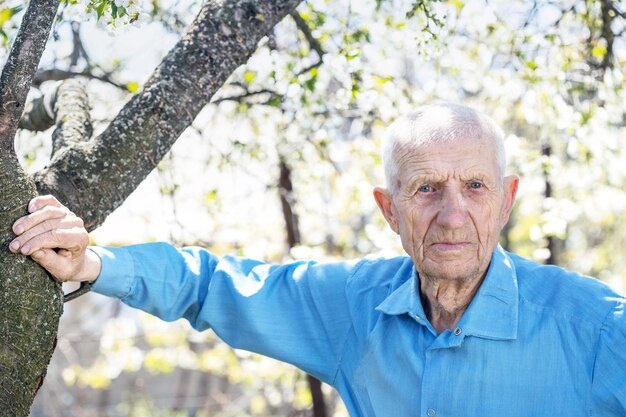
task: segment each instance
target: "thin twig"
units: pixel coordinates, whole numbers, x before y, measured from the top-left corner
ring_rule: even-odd
[[[227,101],[244,102],[244,99],[260,95],[268,94],[272,97],[266,102],[269,102],[272,98],[281,97],[283,96],[274,91],[267,89],[263,89],[259,90],[253,91],[248,91],[245,93],[239,95],[229,96],[224,97],[216,99],[210,102],[213,104],[218,104],[222,102]],[[258,103],[261,104],[267,104],[265,103]]]
[[[112,79],[109,74],[101,75],[95,74],[88,70],[78,71],[65,70],[54,68],[53,69],[41,70],[37,72],[33,80],[33,84],[37,86],[41,85],[44,81],[55,81],[64,80],[77,77],[85,77],[85,78],[98,80],[109,84],[121,90],[128,92],[129,91],[128,85],[120,83]]]
[[[316,62],[306,67],[298,72],[296,76],[307,73],[313,69],[319,67],[323,62],[323,56],[325,52],[320,43],[318,39],[314,37],[312,33],[310,28],[307,23],[297,11],[293,11],[290,15],[293,19],[300,32],[303,34],[309,45],[312,50],[316,52],[318,59]]]

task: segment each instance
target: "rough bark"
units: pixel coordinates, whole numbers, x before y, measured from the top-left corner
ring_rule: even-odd
[[[53,126],[54,124],[54,105],[56,101],[56,89],[25,103],[24,111],[18,125],[18,128],[33,131],[44,131]]]
[[[299,0],[280,1],[226,0],[205,2],[196,19],[181,40],[168,54],[145,85],[143,90],[129,101],[103,133],[89,143],[69,147],[58,154],[47,168],[34,177],[40,193],[53,193],[84,219],[89,230],[101,223],[111,211],[118,207],[164,156],[175,141],[234,70],[248,59],[263,36],[298,4]]]
[[[86,141],[92,137],[93,129],[89,113],[90,108],[86,91],[84,86],[78,79],[68,78],[56,88],[49,90],[45,94],[26,103],[24,112],[18,124],[18,128],[33,131],[45,131],[56,124],[57,128],[53,134],[53,154],[57,152],[60,148],[76,142]]]
[[[54,112],[56,128],[52,136],[52,156],[56,155],[59,151],[66,147],[75,146],[90,139],[93,132],[90,115],[90,109],[87,94],[83,85],[80,81],[74,79],[70,79],[63,82],[59,87],[55,95],[56,99],[54,103]]]
[[[23,21],[0,78],[0,153],[13,154],[13,142],[18,122],[22,113],[28,92],[42,53],[45,47],[49,32],[59,4],[59,0],[32,0],[24,16]]]
[[[25,214],[28,201],[36,195],[34,184],[28,179],[15,158],[7,155],[0,155],[0,247],[0,330],[0,417],[27,417],[33,399],[44,378],[46,369],[54,349],[59,319],[62,311],[62,294],[60,286],[29,258],[19,255],[13,255],[8,250],[8,244],[14,237],[11,228],[12,223],[19,217]]]
[[[58,7],[59,0],[31,0],[0,78],[0,305],[0,410],[0,417],[26,417],[33,399],[44,378],[46,368],[54,348],[59,318],[62,310],[62,295],[59,285],[46,275],[44,271],[27,258],[10,254],[8,244],[14,237],[11,226],[18,216],[25,214],[28,201],[36,195],[35,187],[22,170],[14,154],[14,136],[35,71],[47,40],[51,25]]]

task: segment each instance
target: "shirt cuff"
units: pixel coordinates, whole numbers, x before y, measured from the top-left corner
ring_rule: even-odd
[[[124,248],[118,248],[90,246],[89,249],[95,252],[101,258],[101,270],[99,276],[93,283],[91,287],[92,291],[103,295],[122,299],[129,295],[134,277],[134,263],[129,251]]]

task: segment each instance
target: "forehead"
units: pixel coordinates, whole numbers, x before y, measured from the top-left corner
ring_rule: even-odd
[[[431,143],[417,145],[413,144],[397,148],[394,156],[398,167],[398,173],[399,179],[406,179],[414,176],[443,177],[462,177],[480,174],[482,176],[496,177],[498,173],[497,150],[493,140],[482,138],[461,138],[448,141],[439,141]]]

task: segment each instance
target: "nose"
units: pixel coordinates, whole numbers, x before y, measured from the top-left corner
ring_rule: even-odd
[[[467,206],[462,193],[458,190],[447,188],[443,190],[439,210],[437,216],[437,222],[442,226],[451,229],[456,229],[464,226],[468,218]]]

